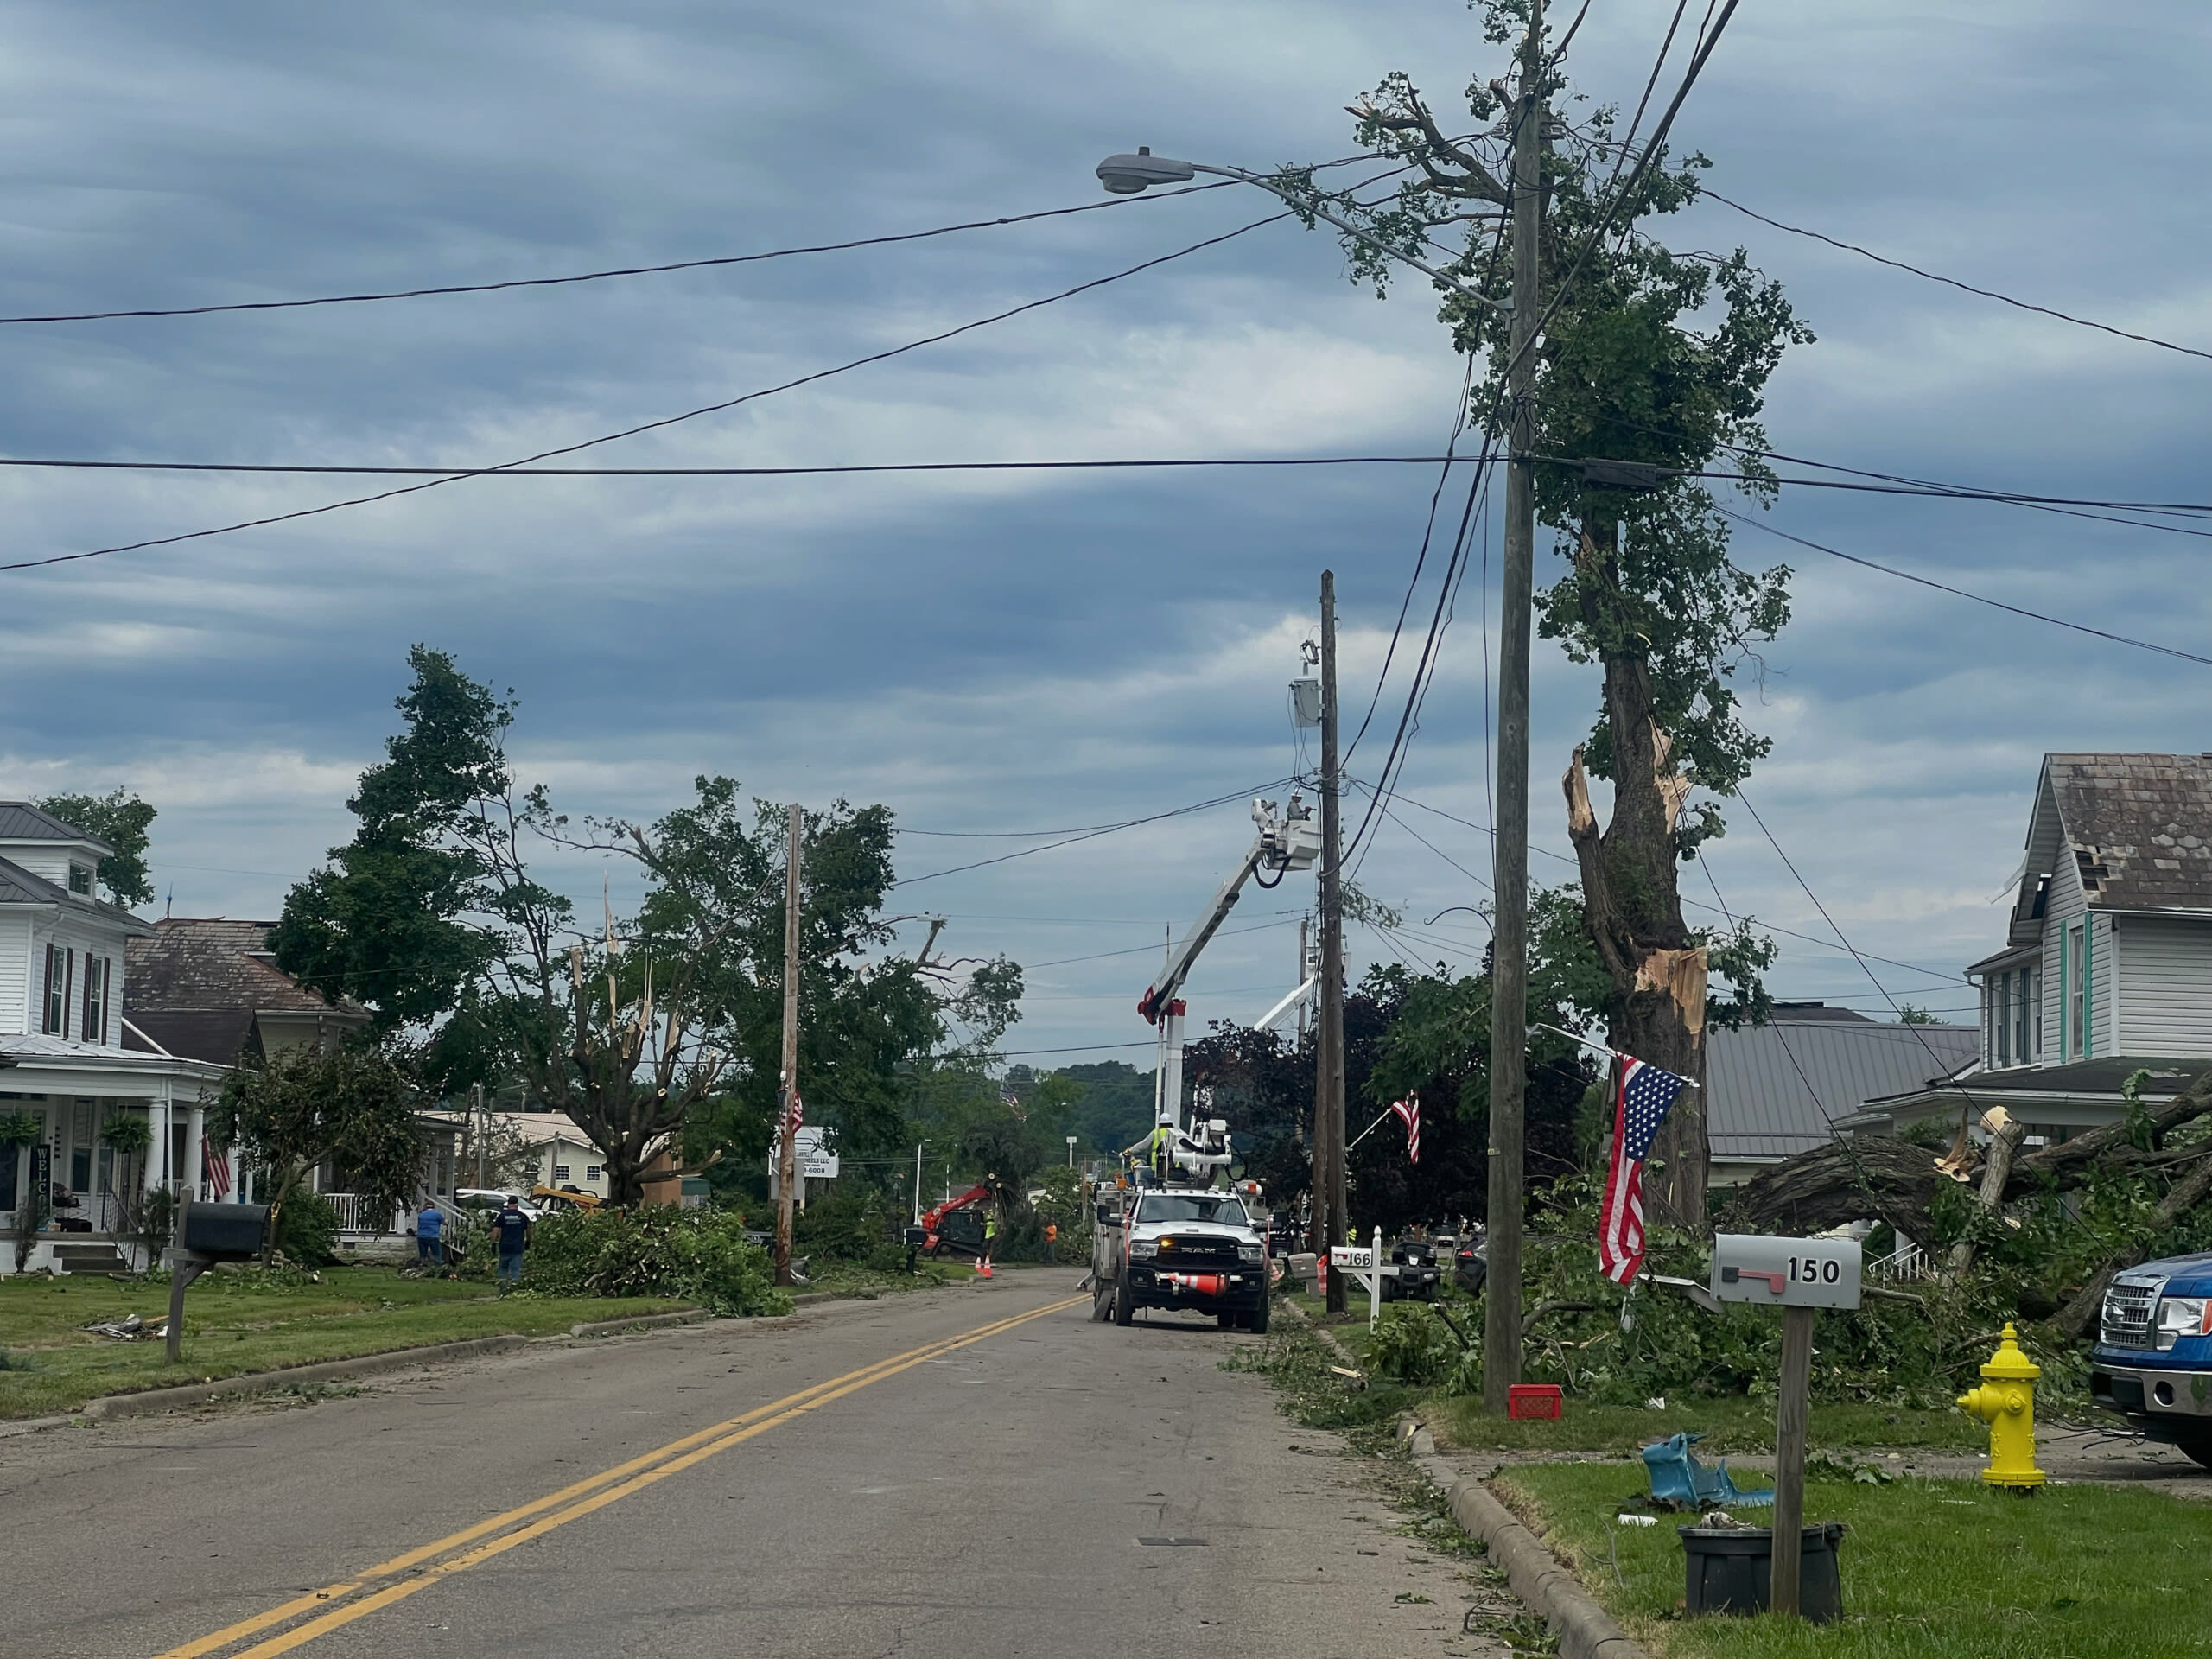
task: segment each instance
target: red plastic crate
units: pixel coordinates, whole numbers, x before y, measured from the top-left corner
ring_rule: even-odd
[[[1509,1387],[1509,1419],[1559,1419],[1563,1417],[1563,1391],[1559,1384],[1515,1384]]]

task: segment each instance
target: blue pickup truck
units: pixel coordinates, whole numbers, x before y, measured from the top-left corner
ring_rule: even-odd
[[[2212,1469],[2212,1253],[2152,1262],[2116,1274],[2102,1304],[2098,1342],[2092,1352],[2091,1390],[2097,1403],[2120,1414],[2151,1438],[2171,1443],[2199,1464]]]

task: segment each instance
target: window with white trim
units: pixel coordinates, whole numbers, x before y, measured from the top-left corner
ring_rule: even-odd
[[[556,1164],[553,1167],[553,1179],[556,1181],[567,1181],[570,1176],[570,1166],[564,1164]]]
[[[66,1035],[67,1029],[70,988],[73,968],[73,950],[54,943],[45,947],[45,992],[42,1033],[52,1035]]]
[[[87,957],[83,989],[80,1033],[85,1041],[101,1044],[105,1043],[111,965],[111,958]]]
[[[602,1166],[587,1166],[586,1172],[586,1179],[594,1182],[601,1180],[602,1177]]]

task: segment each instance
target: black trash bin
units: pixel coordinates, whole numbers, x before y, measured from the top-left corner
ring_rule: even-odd
[[[1767,1611],[1770,1605],[1773,1537],[1770,1529],[1729,1529],[1686,1525],[1677,1529],[1686,1553],[1685,1608],[1688,1613],[1753,1613]],[[1834,1522],[1802,1527],[1800,1612],[1808,1621],[1823,1624],[1840,1619],[1842,1611],[1838,1546],[1847,1527]]]

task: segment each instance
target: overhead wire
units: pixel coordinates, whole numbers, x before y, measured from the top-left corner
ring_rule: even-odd
[[[1918,277],[2069,324],[2202,359],[2212,360],[2212,352],[2185,346],[2174,341],[2085,318],[1966,282],[1808,228],[1784,223],[1734,200],[1700,183],[1698,193],[1753,219],[1783,232],[1816,241]]]
[[[351,293],[291,299],[209,303],[192,306],[127,308],[68,314],[0,315],[0,326],[63,323],[196,316],[228,313],[276,311],[564,286],[703,269],[732,266],[930,239],[967,232],[1080,214],[1144,200],[1162,200],[1226,188],[1237,181],[1225,180],[1140,195],[1116,197],[1058,208],[956,223],[923,230],[766,251],[537,277],[423,286],[401,289]]]
[[[1241,790],[1167,810],[1076,832],[1039,846],[1023,849],[958,866],[898,880],[891,885],[900,889],[925,881],[993,866],[1089,841],[1119,831],[1215,808],[1293,781],[1284,777],[1260,785],[1257,790]]]
[[[390,499],[471,478],[507,472],[719,412],[909,353],[1080,295],[1229,241],[1296,214],[1287,209],[1168,253],[1055,293],[913,340],[741,396],[533,454],[499,466],[429,479],[422,483],[224,525],[69,554],[0,563],[0,572],[45,568],[272,525]],[[1359,182],[1355,190],[1406,169],[1400,165]]]

